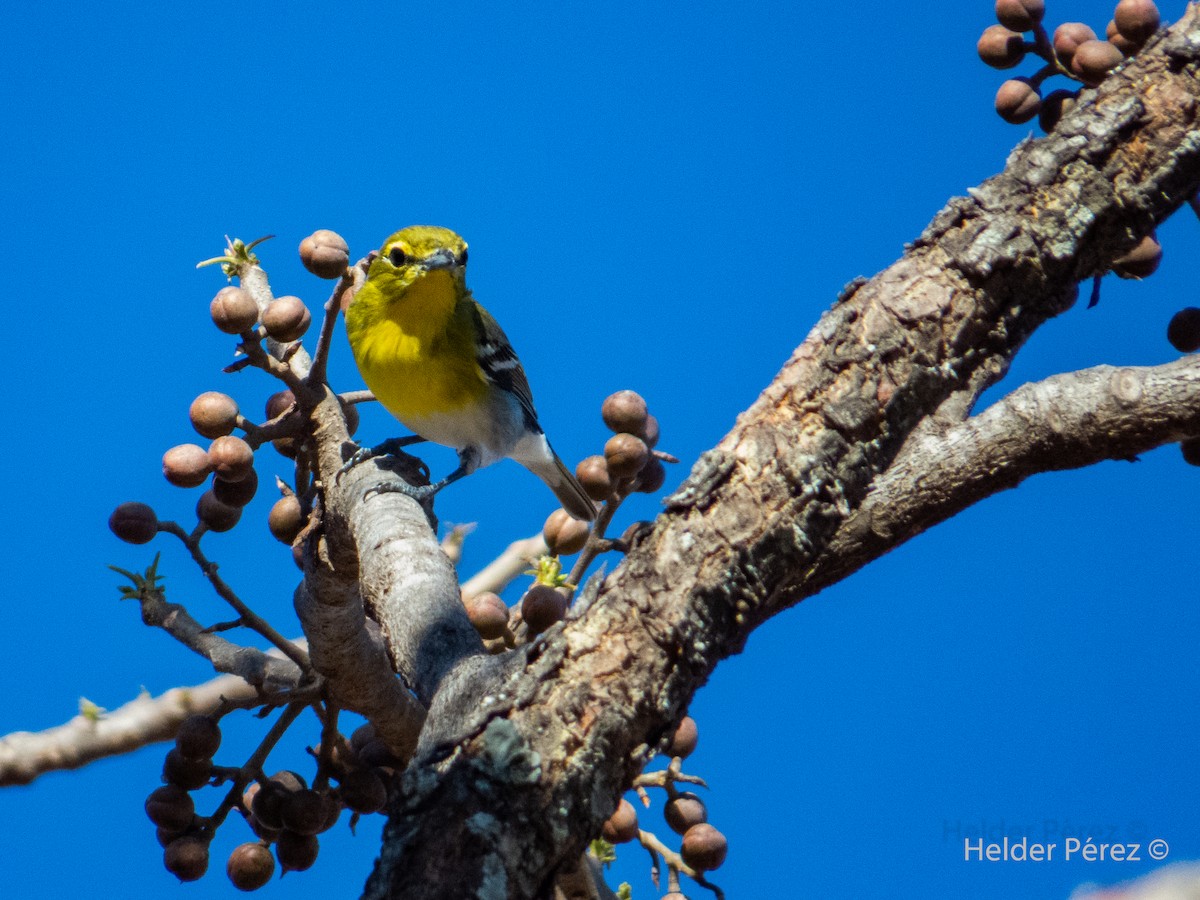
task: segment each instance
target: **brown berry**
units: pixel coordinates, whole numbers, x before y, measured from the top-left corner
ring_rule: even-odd
[[[220,501],[210,489],[201,496],[197,504],[196,511],[197,518],[206,525],[209,530],[218,533],[229,531],[238,524],[242,512],[241,508],[230,506]]]
[[[175,737],[176,746],[184,756],[193,759],[212,758],[220,747],[222,736],[219,725],[212,716],[196,714],[187,718],[180,724]]]
[[[586,458],[577,465],[576,474],[577,479],[587,495],[594,501],[602,502],[608,499],[612,492],[612,486],[611,479],[604,456],[594,455]]]
[[[1153,0],[1120,0],[1115,7],[1113,20],[1119,33],[1132,43],[1140,46],[1157,31],[1160,23],[1160,12]]]
[[[269,781],[264,784],[259,784],[258,790],[254,792],[250,799],[249,807],[254,819],[264,827],[273,831],[277,831],[282,828],[282,804],[289,792],[279,785]]]
[[[639,435],[651,450],[658,444],[660,431],[658,419],[652,414],[647,416],[647,420],[642,432]]]
[[[209,439],[231,434],[236,426],[239,411],[236,402],[229,395],[214,391],[208,391],[196,397],[189,409],[189,418],[196,432]]]
[[[1022,35],[1001,25],[992,25],[985,29],[977,43],[977,52],[981,60],[990,67],[1002,70],[1014,67],[1020,63],[1026,54]]]
[[[1177,351],[1184,353],[1193,353],[1200,349],[1200,308],[1194,307],[1187,307],[1177,312],[1171,319],[1167,328],[1167,339]]]
[[[246,477],[253,466],[253,450],[247,442],[239,437],[228,435],[216,438],[210,445],[208,455],[214,472],[221,478],[227,481],[237,481]]]
[[[170,448],[162,457],[162,472],[168,482],[178,487],[189,488],[198,486],[204,482],[212,470],[212,464],[207,452],[196,444],[187,443]]]
[[[285,296],[274,299],[267,307],[263,314],[262,321],[265,329],[270,337],[280,342],[285,343],[297,340],[306,332],[311,322],[311,315],[302,301],[296,296]]]
[[[274,393],[268,398],[265,409],[267,420],[275,419],[286,412],[295,404],[295,397],[292,391],[287,390]]]
[[[305,518],[299,500],[293,495],[284,496],[274,504],[268,516],[268,526],[273,536],[284,544],[291,545],[305,525]]]
[[[557,509],[547,519],[543,528],[543,537],[552,555],[568,555],[578,552],[584,545],[590,532],[588,524],[572,517],[564,509]]]
[[[1096,32],[1086,24],[1079,22],[1068,22],[1061,25],[1055,30],[1053,38],[1053,49],[1059,60],[1065,66],[1070,67],[1076,50],[1080,44],[1097,38]]]
[[[662,488],[666,478],[666,468],[660,460],[651,456],[638,475],[633,486],[635,491],[645,493],[653,493]]]
[[[152,791],[145,801],[145,810],[147,815],[154,824],[168,831],[182,832],[191,825],[195,811],[194,802],[186,790],[176,785],[167,784]]]
[[[1077,92],[1064,89],[1057,89],[1046,96],[1042,101],[1039,113],[1039,124],[1043,131],[1048,133],[1052,131],[1064,115],[1068,113],[1076,101],[1078,96]]]
[[[530,632],[534,634],[540,633],[564,618],[567,606],[566,598],[555,588],[539,583],[532,586],[523,597],[521,607],[522,617]]]
[[[995,108],[1000,117],[1011,124],[1020,124],[1028,121],[1038,114],[1042,102],[1038,90],[1027,78],[1016,78],[1005,81],[998,90],[994,102]]]
[[[257,304],[248,292],[239,287],[229,286],[219,290],[210,305],[210,314],[214,323],[221,332],[231,334],[239,334],[254,328],[258,321],[259,311]]]
[[[276,851],[280,864],[284,871],[302,871],[308,869],[315,863],[319,850],[319,841],[315,835],[304,835],[285,830],[279,836],[276,846]]]
[[[307,789],[308,785],[304,778],[294,771],[290,770],[282,770],[275,773],[270,777],[269,781],[281,787],[286,791],[292,792]]]
[[[602,418],[606,426],[615,433],[625,432],[637,435],[641,433],[645,425],[648,414],[646,402],[640,395],[631,390],[622,390],[609,395],[602,404]]]
[[[136,502],[127,502],[118,505],[110,516],[108,523],[111,531],[121,540],[133,544],[145,544],[154,538],[157,533],[158,521],[153,509],[144,503]]]
[[[240,845],[231,852],[226,865],[227,875],[234,886],[240,890],[249,892],[259,889],[266,885],[273,876],[275,868],[275,860],[269,848],[260,842],[248,842]]]
[[[1045,11],[1044,0],[996,0],[995,9],[997,20],[1004,26],[1018,32],[1030,31],[1042,20]]]
[[[349,773],[341,782],[339,790],[342,801],[349,810],[361,814],[372,814],[383,809],[388,800],[387,788],[382,778],[375,770],[361,769]]]
[[[1155,235],[1152,233],[1145,236],[1127,253],[1113,262],[1112,269],[1119,277],[1129,279],[1142,279],[1150,276],[1157,270],[1162,258],[1162,247],[1158,242]]]
[[[628,800],[622,798],[613,814],[603,824],[601,834],[604,840],[611,844],[625,843],[637,837],[638,833],[638,822],[636,810]]]
[[[668,801],[664,807],[664,817],[669,827],[678,834],[683,835],[692,827],[707,822],[707,810],[701,798],[694,793],[685,791],[680,793],[674,798]]]
[[[1188,464],[1194,466],[1200,466],[1200,439],[1190,439],[1181,442],[1180,444],[1183,460]]]
[[[254,469],[250,469],[247,476],[238,481],[229,482],[219,477],[214,478],[212,486],[213,493],[221,502],[234,507],[242,507],[246,505],[254,498],[258,485],[258,478]]]
[[[282,821],[285,829],[301,834],[315,834],[320,831],[323,824],[327,817],[326,797],[314,790],[307,788],[290,792],[284,800],[281,809]]]
[[[206,785],[212,773],[212,762],[211,758],[190,759],[186,757],[176,748],[172,748],[167,754],[163,764],[162,777],[165,782],[189,790],[196,790]]]
[[[164,866],[182,882],[196,881],[204,875],[207,870],[209,859],[209,845],[206,839],[195,836],[183,836],[169,843],[164,850]]]
[[[716,869],[724,862],[727,852],[727,841],[724,835],[714,827],[706,823],[702,823],[693,826],[683,835],[681,855],[688,866],[699,871],[706,871]]]
[[[395,768],[400,767],[400,762],[382,740],[378,738],[373,738],[364,744],[358,752],[359,758],[362,764],[370,768],[376,768],[380,767]]]
[[[1078,45],[1072,60],[1071,69],[1088,84],[1094,86],[1102,81],[1109,71],[1121,63],[1124,57],[1119,49],[1107,41],[1089,40]]]
[[[509,611],[503,600],[493,592],[482,592],[464,600],[468,618],[484,640],[493,640],[502,637],[508,624]]]
[[[376,739],[377,736],[374,725],[370,722],[366,722],[354,730],[350,737],[350,743],[351,749],[358,753],[369,742]]]
[[[320,229],[303,239],[299,246],[299,254],[302,262],[307,270],[321,278],[332,280],[340,278],[347,268],[349,259],[349,249],[345,240],[338,233],[328,230]]]
[[[687,758],[695,749],[698,742],[698,730],[695,720],[689,716],[685,716],[680,722],[669,743],[667,754],[672,757]]]
[[[644,441],[632,434],[622,433],[615,435],[606,442],[604,453],[605,461],[610,477],[620,479],[631,477],[637,474],[645,464],[649,456],[649,450]]]

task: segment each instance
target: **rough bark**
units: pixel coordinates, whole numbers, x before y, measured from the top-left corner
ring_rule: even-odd
[[[866,561],[904,537],[869,544],[873,529],[850,527],[918,427],[937,412],[962,418],[1036,328],[1074,303],[1078,281],[1106,270],[1111,262],[1200,188],[1200,131],[1197,127],[1200,15],[1191,7],[1184,18],[1096,91],[1088,92],[1052,136],[1020,145],[1004,172],[947,206],[895,265],[842,296],[725,439],[702,458],[654,525],[606,580],[587,589],[569,620],[524,650],[500,657],[470,680],[447,679],[434,695],[425,735],[391,808],[381,857],[366,890],[367,897],[550,897],[555,872],[573,861],[721,658],[738,651],[755,625],[818,590],[844,553]],[[1114,402],[1140,403],[1124,385],[1110,390]],[[1153,439],[1165,442],[1190,427],[1176,423]],[[904,527],[915,532],[929,523],[914,514]],[[946,483],[953,494],[970,499],[970,489]],[[1033,469],[1053,468],[1044,458]]]

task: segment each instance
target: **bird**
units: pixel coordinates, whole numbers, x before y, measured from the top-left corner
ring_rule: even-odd
[[[346,329],[353,356],[365,383],[386,410],[414,433],[353,454],[342,471],[370,457],[425,439],[457,450],[459,465],[447,478],[419,487],[389,481],[375,490],[398,491],[422,501],[459,479],[502,458],[513,458],[544,481],[571,517],[590,522],[597,516],[594,504],[552,448],[538,420],[526,374],[500,324],[474,299],[466,284],[467,242],[450,228],[414,224],[390,235],[369,265],[367,276],[346,309]]]

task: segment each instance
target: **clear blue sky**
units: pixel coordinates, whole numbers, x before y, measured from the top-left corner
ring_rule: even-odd
[[[224,389],[255,413],[275,386],[257,374],[222,375],[233,345],[208,324],[207,307],[222,278],[193,264],[220,251],[224,236],[279,235],[261,251],[278,293],[298,293],[316,310],[328,288],[300,268],[294,247],[313,228],[336,228],[359,257],[399,226],[418,222],[451,225],[471,241],[471,284],[522,353],[546,428],[562,456],[575,461],[602,446],[601,398],[622,387],[641,390],[662,422],[662,446],[685,460],[667,487],[730,428],[849,279],[886,267],[948,199],[996,172],[1028,129],[1003,125],[990,108],[1002,76],[976,61],[975,38],[992,19],[989,0],[918,7],[871,1],[822,20],[816,5],[784,3],[323,5],[17,4],[6,13],[6,50],[0,58],[0,198],[11,311],[3,342],[11,400],[0,485],[10,516],[0,524],[5,626],[0,632],[0,731],[47,728],[72,716],[81,695],[105,707],[207,677],[204,664],[142,624],[105,564],[144,567],[154,552],[117,543],[104,524],[116,502],[142,498],[168,517],[187,518],[197,495],[166,486],[158,471],[163,450],[192,438],[185,411],[197,392]],[[1194,746],[1200,729],[1194,522],[1200,479],[1171,446],[1139,460],[1039,478],[967,512],[761,629],[695,699],[702,743],[687,768],[708,779],[711,821],[730,836],[730,859],[715,877],[733,897],[1064,897],[1082,881],[1113,882],[1148,871],[1150,863],[964,863],[961,838],[988,832],[1032,839],[1167,840],[1172,860],[1200,857]],[[177,889],[165,871],[141,801],[157,782],[163,747],[0,792],[0,896],[233,895],[218,861],[202,883]],[[1176,308],[1196,302],[1192,266],[1198,222],[1182,215],[1161,230],[1167,253],[1160,273],[1142,285],[1108,281],[1098,309],[1074,308],[1039,332],[1019,358],[1004,386],[1095,363],[1153,364],[1174,358],[1163,329]],[[554,501],[533,476],[502,462],[439,497],[442,521],[478,523],[463,568],[469,574],[512,539],[537,531]],[[289,554],[265,534],[266,490],[236,531],[207,539],[227,578],[284,631],[293,631]],[[377,848],[378,824],[364,824],[355,840],[339,825],[314,869],[269,886],[263,897],[356,896]],[[170,593],[210,622],[227,617],[176,547],[161,540]],[[1084,19],[1102,31],[1112,4],[1095,0],[1051,0],[1049,20]],[[615,876],[652,898],[644,851],[623,848]],[[224,760],[233,765],[262,729],[243,715]],[[331,376],[339,390],[361,386],[340,338]],[[359,432],[371,443],[397,430],[374,412]],[[235,822],[218,841],[218,852],[248,838]],[[288,474],[282,462],[264,457],[259,475]],[[435,472],[452,465],[449,453],[430,453]],[[662,819],[647,813],[642,824],[668,836]],[[622,520],[654,514],[649,499]],[[276,767],[306,765],[296,750]]]

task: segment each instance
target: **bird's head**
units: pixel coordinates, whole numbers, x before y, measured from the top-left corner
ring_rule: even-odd
[[[437,226],[416,225],[405,228],[391,235],[384,243],[370,267],[369,278],[396,279],[402,290],[436,273],[435,281],[445,277],[448,281],[461,284],[464,280],[468,253],[466,241],[451,229]]]

